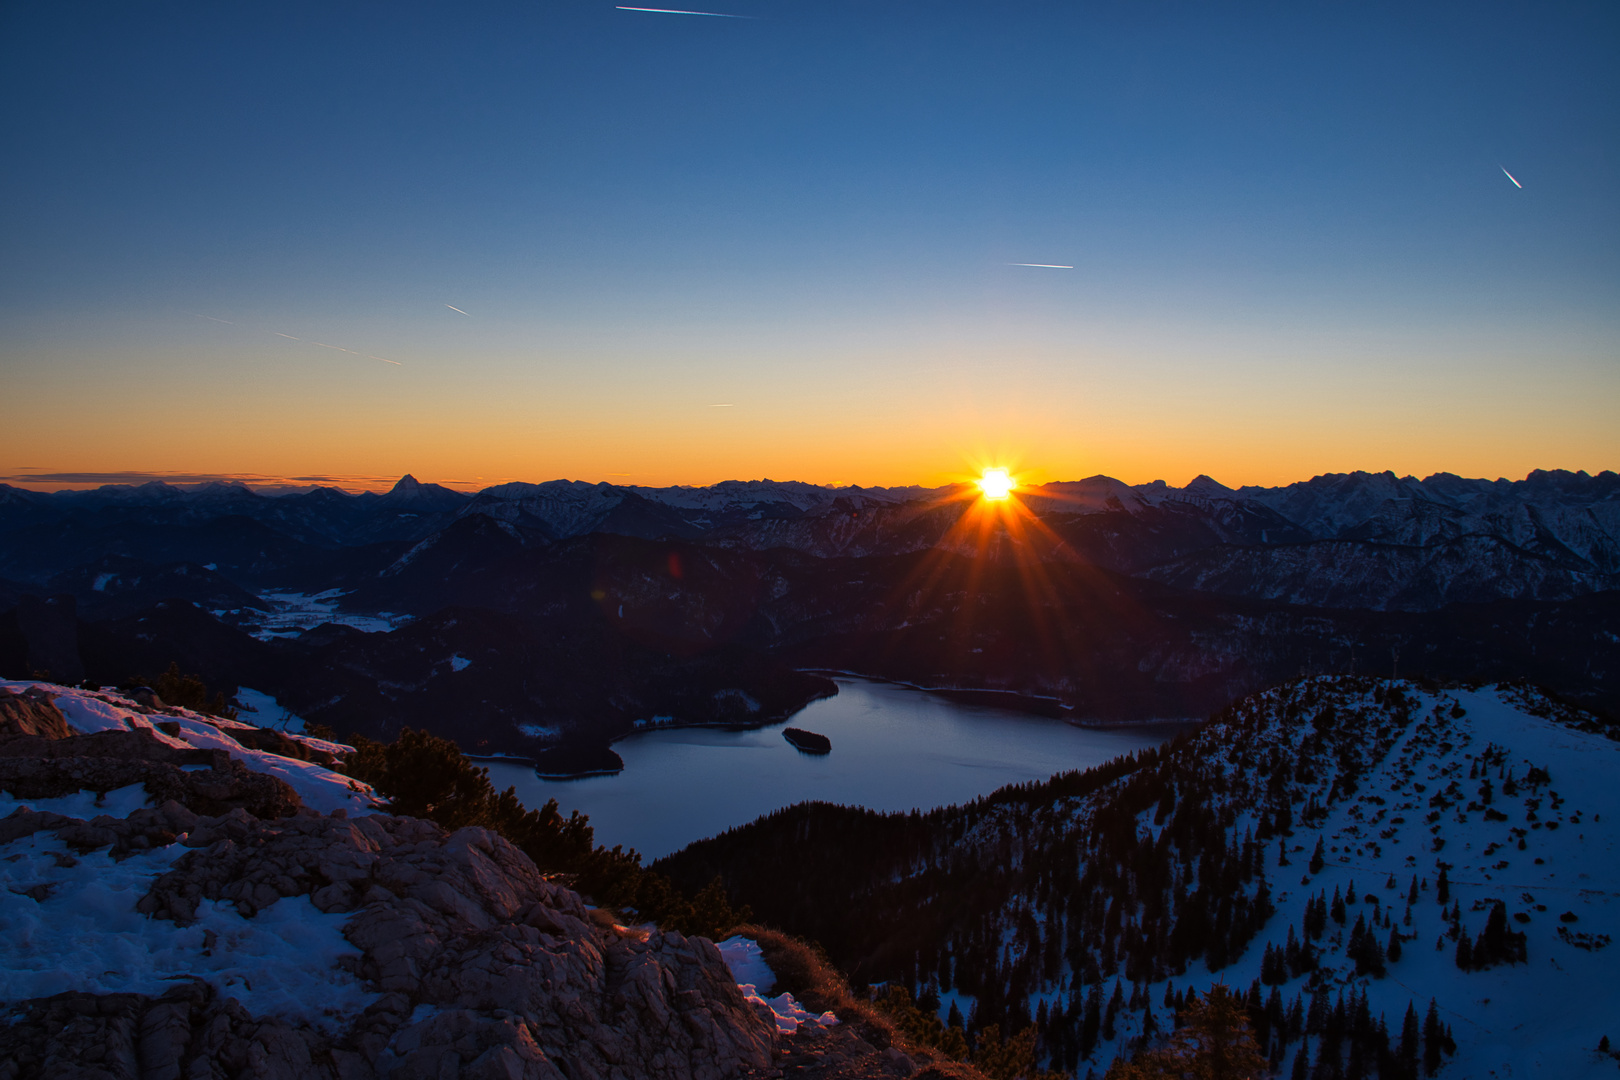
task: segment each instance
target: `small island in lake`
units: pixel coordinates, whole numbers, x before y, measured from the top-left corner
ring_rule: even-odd
[[[785,739],[796,748],[803,752],[815,754],[826,754],[830,752],[831,746],[830,739],[820,734],[793,727],[787,727],[783,733]]]

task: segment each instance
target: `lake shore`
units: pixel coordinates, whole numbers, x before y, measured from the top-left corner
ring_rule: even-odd
[[[689,725],[648,728],[614,744],[625,768],[613,775],[550,780],[509,759],[489,763],[491,779],[500,790],[512,784],[526,805],[537,806],[554,797],[565,814],[575,808],[588,815],[600,841],[632,847],[651,859],[799,801],[820,801],[862,806],[881,812],[902,812],[968,802],[1008,785],[1044,780],[1057,773],[1084,768],[1169,741],[1188,726],[1162,723],[1091,729],[1029,712],[961,702],[905,685],[838,674],[838,695],[817,701],[793,717],[793,724],[829,738],[831,754],[803,754],[774,730]]]

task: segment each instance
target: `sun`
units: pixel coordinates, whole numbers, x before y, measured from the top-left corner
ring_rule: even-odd
[[[992,500],[1005,500],[1016,486],[1015,482],[1005,468],[986,469],[978,481],[985,499]]]

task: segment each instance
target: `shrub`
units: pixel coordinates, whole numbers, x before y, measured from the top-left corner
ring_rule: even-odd
[[[718,876],[689,901],[665,876],[643,869],[638,852],[596,845],[588,818],[576,810],[564,818],[554,798],[538,810],[526,809],[511,787],[497,795],[485,769],[472,764],[452,741],[406,727],[395,742],[385,744],[357,736],[355,752],[342,764],[345,773],[374,787],[387,801],[390,812],[428,819],[450,830],[475,825],[497,832],[526,853],[543,872],[567,875],[573,885],[607,906],[633,909],[639,917],[685,933],[717,937],[751,917],[749,909],[733,910],[723,883]]]
[[[183,708],[199,713],[227,719],[236,719],[238,711],[228,705],[222,691],[210,696],[207,686],[198,675],[183,675],[176,661],[172,661],[167,669],[155,679],[140,675],[132,676],[124,682],[123,688],[145,687],[152,690],[165,705]]]

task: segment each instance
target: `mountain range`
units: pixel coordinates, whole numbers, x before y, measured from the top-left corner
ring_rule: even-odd
[[[939,687],[1036,696],[1075,722],[1204,716],[1244,694],[1304,672],[1382,672],[1454,678],[1532,678],[1599,710],[1620,706],[1620,475],[1536,471],[1520,481],[1336,473],[1280,488],[1227,488],[1205,475],[1180,488],[1099,478],[1021,488],[1001,511],[987,513],[971,484],[940,488],[835,488],[766,480],[668,489],[581,483],[503,484],[471,495],[404,476],[389,493],[352,495],[330,488],[270,497],[240,484],[116,486],[45,494],[0,485],[0,673],[115,682],[177,662],[217,685],[265,690],[301,716],[344,732],[389,738],[404,725],[430,727],[474,752],[550,756],[559,772],[614,767],[609,743],[652,715],[687,723],[755,724],[787,715],[831,686],[805,669],[838,669]]]

